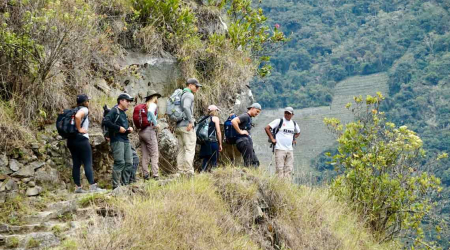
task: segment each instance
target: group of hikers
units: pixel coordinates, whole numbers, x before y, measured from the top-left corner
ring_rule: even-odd
[[[248,107],[246,112],[238,116],[232,114],[224,123],[224,135],[221,131],[219,115],[220,109],[215,105],[210,105],[207,110],[207,115],[196,122],[193,115],[195,94],[202,86],[197,79],[191,78],[186,81],[186,87],[182,90],[177,91],[169,98],[167,111],[170,120],[176,121],[175,134],[178,140],[177,175],[192,177],[194,173],[194,160],[197,142],[201,144],[199,158],[203,159],[200,171],[209,171],[217,166],[220,153],[223,149],[223,142],[234,144],[243,157],[245,167],[259,167],[260,163],[254,151],[251,130],[253,126],[252,119],[260,114],[262,109],[260,104],[254,103]],[[110,109],[105,108],[105,112],[102,124],[105,138],[109,141],[114,161],[112,172],[112,189],[135,182],[139,157],[130,142],[128,135],[134,132],[133,126],[129,122],[126,112],[135,98],[126,93],[121,93],[117,99],[117,105]],[[58,132],[65,138],[73,160],[73,169],[72,174],[76,186],[75,193],[85,193],[80,180],[80,169],[83,164],[86,177],[90,185],[89,192],[101,192],[105,190],[98,187],[94,180],[92,161],[92,150],[89,141],[89,103],[90,99],[86,94],[77,95],[77,107],[72,110],[67,110],[58,117],[57,124]],[[158,123],[158,100],[162,95],[151,89],[145,98],[145,103],[135,106],[133,114],[133,123],[138,131],[141,148],[141,169],[144,180],[159,179],[159,154],[157,134],[160,127]],[[295,111],[290,107],[284,109],[284,117],[274,120],[265,127],[265,131],[273,148],[277,176],[291,180],[293,172],[293,146],[300,134],[300,126],[292,120]],[[64,117],[68,118],[66,126]],[[151,170],[147,167],[151,162]],[[176,114],[177,107],[180,114]],[[175,116],[179,118],[170,119]]]

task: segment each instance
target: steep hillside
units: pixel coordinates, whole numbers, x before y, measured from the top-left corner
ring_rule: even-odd
[[[294,149],[295,161],[294,163],[296,183],[315,183],[317,178],[326,179],[322,174],[312,167],[312,161],[318,157],[326,150],[335,144],[335,137],[331,135],[323,121],[327,117],[335,117],[344,122],[348,122],[353,119],[353,115],[344,107],[347,103],[352,102],[354,96],[358,96],[375,95],[377,91],[387,95],[388,91],[388,87],[387,83],[388,77],[386,73],[380,73],[367,76],[359,76],[349,78],[338,83],[333,90],[334,98],[330,106],[300,109],[295,110],[294,120],[298,123],[301,128],[301,136],[296,147]],[[267,167],[270,162],[273,162],[271,150],[267,141],[267,137],[264,131],[264,127],[272,121],[283,116],[283,109],[278,110],[263,110],[260,116],[255,119],[256,127],[254,128],[253,137],[256,143],[256,151],[261,162]],[[274,165],[272,165],[270,172],[274,172]]]
[[[330,197],[326,190],[317,190],[302,186],[295,186],[256,172],[235,168],[215,170],[212,174],[202,174],[194,178],[169,181],[163,185],[153,182],[135,187],[111,199],[106,196],[98,196],[91,201],[95,204],[105,207],[105,200],[110,213],[92,216],[89,223],[74,236],[67,238],[59,249],[71,249],[66,246],[92,250],[109,249],[264,249],[319,249],[323,250],[332,249],[398,249],[399,245],[393,242],[380,245],[373,242],[370,235],[361,225],[356,216],[347,208]]]

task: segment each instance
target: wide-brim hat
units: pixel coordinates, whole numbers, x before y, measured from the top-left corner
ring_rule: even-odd
[[[162,95],[154,90],[149,90],[147,93],[146,97],[145,98],[146,100],[150,99],[154,96],[157,96],[159,99]]]

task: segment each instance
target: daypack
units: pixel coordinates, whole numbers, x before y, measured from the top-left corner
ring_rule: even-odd
[[[167,102],[166,113],[168,116],[170,121],[177,122],[179,122],[186,118],[184,114],[181,103],[181,98],[184,93],[183,89],[178,89],[173,92],[173,94],[168,98]]]
[[[195,126],[195,130],[197,138],[197,142],[200,144],[203,144],[207,142],[215,141],[216,137],[215,130],[213,132],[209,133],[209,125],[212,120],[213,119],[207,119],[212,117],[210,116],[204,116],[197,122]]]
[[[236,116],[237,118],[237,116],[233,114],[228,117],[228,118],[224,123],[224,128],[225,142],[229,144],[235,144],[237,139],[238,135],[237,131],[235,130],[231,122]]]
[[[283,124],[283,118],[280,118],[280,121],[278,126],[272,129],[271,128],[271,132],[273,136],[276,140],[276,136],[279,131],[281,128]],[[294,121],[293,120],[294,124],[294,130],[297,127],[297,123]],[[269,137],[268,142],[273,144],[271,140],[270,139]]]
[[[77,107],[73,109],[65,109],[62,114],[59,114],[56,121],[56,126],[58,133],[62,138],[66,139],[70,137],[74,137],[78,132],[76,127],[75,124],[75,117],[76,113],[80,110],[80,107]],[[81,126],[82,126],[87,117],[86,115],[81,122]]]
[[[151,125],[150,124],[149,121],[148,123],[147,112],[148,112],[146,104],[139,104],[141,105],[137,105],[134,109],[133,116],[133,122],[136,128],[141,129],[143,129]],[[155,110],[155,114],[156,116],[156,112]]]
[[[104,105],[103,108],[104,111],[103,116],[102,124],[101,124],[103,135],[105,138],[109,138],[111,137],[109,129],[104,123],[105,116],[112,110],[108,108],[107,105]],[[120,116],[120,113],[117,107],[117,106],[112,107],[117,109],[117,115],[114,119],[114,123],[116,123]]]

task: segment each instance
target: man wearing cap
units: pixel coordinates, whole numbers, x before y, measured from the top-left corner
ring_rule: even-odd
[[[287,107],[284,111],[284,118],[276,119],[266,126],[265,130],[272,144],[275,148],[275,156],[276,174],[278,177],[286,179],[290,181],[292,179],[293,167],[294,156],[293,155],[293,145],[296,144],[296,140],[300,135],[300,128],[296,122],[291,119],[294,115],[294,111],[292,107]]]
[[[151,170],[152,178],[157,179],[159,178],[159,153],[157,137],[157,131],[158,126],[157,121],[157,106],[158,100],[161,96],[159,93],[153,90],[149,90],[145,99],[145,106],[147,110],[143,110],[140,112],[146,112],[148,122],[148,126],[141,127],[141,129],[139,132],[139,139],[141,143],[142,157],[142,170],[144,179],[147,180],[150,178],[150,175],[148,167],[149,161],[151,161]]]
[[[260,103],[254,103],[246,109],[249,111],[235,118],[231,121],[234,128],[238,134],[238,139],[237,137],[236,144],[237,148],[242,155],[244,160],[244,166],[249,167],[249,166],[258,167],[260,163],[254,151],[252,138],[251,137],[250,131],[252,127],[252,118],[258,116],[262,109]]]
[[[181,99],[181,105],[184,115],[184,119],[177,123],[175,132],[178,140],[179,151],[177,157],[177,166],[179,174],[188,175],[194,175],[193,159],[194,161],[196,142],[196,134],[194,130],[194,123],[195,121],[193,117],[194,105],[194,94],[203,86],[194,78],[189,78],[186,83],[187,87],[183,89],[183,93]]]
[[[76,185],[75,193],[84,193],[86,192],[82,189],[80,177],[80,171],[81,165],[84,165],[85,175],[90,185],[90,192],[100,192],[104,190],[97,187],[97,185],[94,181],[94,176],[92,164],[92,150],[91,146],[89,142],[89,136],[88,132],[89,126],[89,117],[88,119],[89,110],[88,110],[90,98],[86,94],[82,94],[77,96],[77,111],[74,118],[75,126],[78,132],[74,137],[69,137],[67,141],[67,145],[71,153],[73,162],[72,176]]]
[[[127,115],[125,113],[133,99],[128,93],[122,93],[117,99],[118,105],[112,109],[105,117],[103,122],[105,126],[109,128],[110,134],[110,143],[113,154],[114,161],[112,177],[112,185],[114,189],[120,186],[122,181],[122,185],[128,185],[130,181],[130,176],[133,170],[133,162],[131,146],[128,137],[129,133],[133,132],[133,128],[129,126]]]

